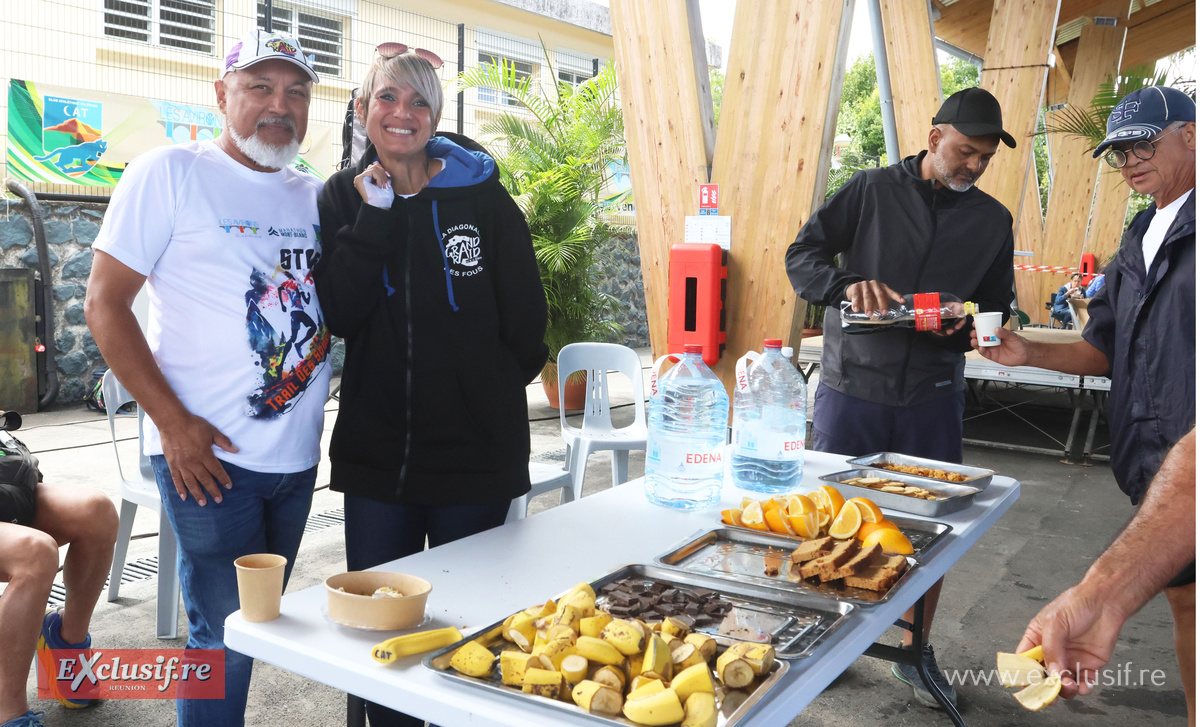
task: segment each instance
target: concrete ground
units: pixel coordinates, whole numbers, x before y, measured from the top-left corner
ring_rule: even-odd
[[[1013,453],[987,448],[967,448],[966,461],[1021,480],[1023,496],[948,575],[932,637],[943,669],[992,669],[996,650],[1014,650],[1029,619],[1047,602],[1078,579],[1133,515],[1129,501],[1118,490],[1108,466],[1065,465],[1052,456]],[[969,684],[958,687],[960,709],[969,725],[1006,725],[1186,724],[1186,709],[1174,656],[1170,613],[1161,595],[1127,624],[1107,674],[1109,685],[1089,697],[1055,705],[1036,715],[1023,710],[1003,687]],[[28,416],[19,435],[39,457],[47,481],[102,489],[119,503],[118,479],[106,418],[77,406]],[[791,723],[789,727],[950,724],[947,718],[916,703],[909,688],[891,676],[889,663],[862,657]],[[346,695],[273,666],[256,664],[245,723],[332,726],[344,724]],[[155,577],[123,584],[118,601],[99,603],[92,626],[94,644],[123,648],[183,647],[187,620],[180,614],[180,639],[162,642],[155,638]],[[322,464],[312,509],[314,529],[305,535],[288,591],[314,586],[344,568],[343,532],[338,520],[342,497],[328,490],[328,464]],[[84,711],[67,711],[51,701],[32,701],[34,708],[45,710],[47,726],[174,725],[173,702],[113,700]],[[565,456],[557,412],[547,406],[539,383],[528,389],[534,459],[562,462]],[[127,558],[132,562],[156,554],[157,518],[141,510]],[[607,454],[592,456],[587,472],[584,495],[611,485]],[[120,455],[132,462],[136,454],[136,421],[129,417],[117,421]],[[613,385],[616,423],[633,415],[631,386]],[[557,492],[533,498],[530,513],[557,505]],[[631,455],[629,477],[640,477],[645,463],[642,452]],[[325,425],[326,445],[338,404],[331,400]],[[37,693],[31,673],[29,694]],[[896,629],[884,639],[899,640]]]

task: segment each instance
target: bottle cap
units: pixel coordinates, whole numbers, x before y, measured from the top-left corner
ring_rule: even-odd
[[[964,310],[965,314],[969,315],[973,315],[980,312],[977,304],[970,301],[964,302]]]
[[[684,354],[697,354],[702,353],[703,349],[702,345],[698,344],[684,344]]]
[[[764,348],[773,348],[778,349],[782,347],[782,339],[765,339],[763,343]]]

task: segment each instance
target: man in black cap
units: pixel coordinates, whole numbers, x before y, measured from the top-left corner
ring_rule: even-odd
[[[979,349],[982,356],[1005,365],[1029,365],[1081,375],[1108,375],[1112,381],[1107,410],[1112,440],[1112,470],[1121,489],[1138,505],[1171,447],[1195,429],[1195,220],[1196,132],[1194,100],[1175,88],[1156,86],[1133,91],[1114,107],[1107,124],[1107,136],[1093,153],[1120,171],[1129,188],[1154,198],[1154,204],[1132,219],[1114,259],[1105,269],[1106,284],[1088,305],[1089,321],[1081,341],[1069,344],[1037,344],[1009,331],[1000,331],[1000,346]],[[1176,649],[1192,724],[1195,716],[1195,539],[1190,531],[1181,534],[1163,533],[1162,547],[1189,547],[1194,561],[1163,588],[1174,616]],[[1079,679],[1071,664],[1062,664],[1071,683]]]
[[[1014,138],[1003,129],[999,102],[986,90],[971,87],[949,97],[932,120],[927,149],[886,168],[859,171],[813,215],[800,231],[786,256],[787,273],[797,294],[814,304],[827,306],[820,381],[816,394],[812,425],[813,449],[855,456],[884,451],[961,463],[965,352],[971,348],[967,320],[950,321],[944,329],[926,332],[892,325],[866,335],[846,334],[841,327],[839,305],[846,300],[855,312],[886,312],[893,301],[902,303],[904,294],[941,293],[977,303],[980,311],[1000,311],[1007,318],[1013,290],[1012,214],[999,202],[974,186],[1002,142],[1015,148]],[[894,665],[893,673],[911,686],[920,703],[937,708],[938,700],[926,689],[914,666]],[[935,684],[951,704],[956,694],[938,669],[930,646],[922,656]],[[927,637],[941,588],[940,581],[926,594],[924,633]]]

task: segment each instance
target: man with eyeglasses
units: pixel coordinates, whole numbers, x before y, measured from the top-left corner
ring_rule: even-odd
[[[1171,447],[1195,429],[1195,196],[1196,132],[1194,100],[1174,88],[1155,86],[1132,92],[1114,107],[1107,124],[1107,135],[1094,153],[1120,172],[1131,189],[1154,198],[1154,204],[1136,216],[1127,229],[1116,257],[1106,268],[1106,283],[1087,308],[1091,319],[1081,341],[1069,344],[1038,344],[1001,328],[1001,346],[977,349],[986,358],[1007,366],[1029,365],[1082,375],[1109,375],[1112,384],[1107,412],[1112,434],[1112,469],[1121,489],[1138,505]],[[1174,616],[1176,649],[1190,717],[1195,716],[1195,542],[1190,528],[1179,534],[1163,533],[1155,547],[1190,551],[1192,561],[1163,588]],[[1062,638],[1085,638],[1090,625],[1076,614],[1070,634],[1058,634]],[[1072,664],[1062,664],[1071,686],[1080,680]],[[1090,608],[1094,604],[1074,604],[1077,609]]]

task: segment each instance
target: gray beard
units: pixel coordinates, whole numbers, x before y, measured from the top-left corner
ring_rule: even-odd
[[[258,122],[255,134],[248,138],[242,137],[229,125],[224,132],[228,133],[239,150],[255,163],[266,168],[276,170],[282,169],[291,163],[297,155],[300,147],[300,141],[294,138],[295,126],[289,121],[285,119],[265,119]],[[280,123],[291,129],[293,133],[293,140],[281,146],[271,145],[261,140],[257,135],[257,129],[266,123]]]
[[[935,169],[944,185],[956,192],[965,192],[975,185],[975,180],[964,184],[953,182],[953,171],[942,157],[938,154],[930,154]]]

